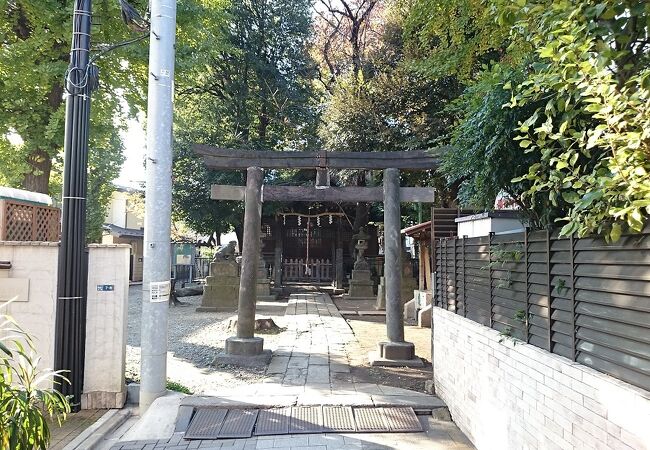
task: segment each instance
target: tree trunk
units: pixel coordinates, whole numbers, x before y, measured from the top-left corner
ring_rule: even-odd
[[[350,39],[352,48],[352,61],[353,69],[355,77],[355,82],[357,81],[362,70],[360,43],[359,41],[360,39],[359,32],[360,34],[360,26],[361,24],[356,21],[353,21],[352,26]]]
[[[369,207],[368,203],[364,202],[359,202],[356,204],[355,217],[353,227],[353,232],[357,234],[361,227],[367,226],[369,219]],[[365,171],[359,171],[357,175],[356,186],[366,186]]]
[[[243,246],[243,225],[238,225],[234,227],[234,230],[237,238],[239,251],[240,255],[242,254]]]
[[[49,181],[52,164],[49,154],[45,151],[41,149],[37,149],[29,154],[26,161],[29,167],[29,171],[24,174],[23,187],[27,190],[47,194],[49,190]]]
[[[267,135],[267,129],[270,122],[268,114],[268,110],[267,106],[266,99],[263,99],[259,116],[258,121],[259,119],[258,128],[258,135],[260,143],[265,143]]]

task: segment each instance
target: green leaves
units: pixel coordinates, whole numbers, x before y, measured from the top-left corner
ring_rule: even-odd
[[[67,382],[61,373],[48,370],[42,371],[37,368],[40,358],[36,353],[32,338],[8,315],[0,313],[0,447],[18,450],[31,450],[35,448],[43,449],[47,448],[50,440],[49,424],[45,419],[46,414],[61,424],[70,410],[69,400],[51,388],[51,383]],[[0,307],[5,308],[8,302]]]
[[[650,179],[647,174],[650,163],[650,94],[644,85],[650,68],[649,45],[640,38],[648,33],[650,11],[646,8],[629,8],[629,2],[610,0],[593,5],[591,1],[583,0],[578,2],[556,2],[536,16],[521,16],[513,37],[528,40],[543,63],[533,63],[531,72],[521,84],[512,87],[513,97],[509,104],[511,108],[543,100],[545,105],[520,124],[517,139],[527,152],[539,152],[540,164],[531,166],[528,174],[512,181],[529,180],[533,183],[523,197],[550,200],[564,225],[560,233],[584,235],[601,232],[614,241],[626,230],[641,231],[647,219],[649,211],[638,203],[649,201]],[[541,1],[530,1],[527,5],[538,5]]]

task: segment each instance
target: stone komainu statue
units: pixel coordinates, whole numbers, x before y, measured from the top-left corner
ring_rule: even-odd
[[[237,243],[236,241],[231,241],[225,246],[220,247],[218,251],[214,254],[213,261],[234,260],[235,251]]]

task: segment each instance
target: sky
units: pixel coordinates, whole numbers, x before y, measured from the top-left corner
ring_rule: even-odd
[[[127,130],[121,133],[121,137],[124,143],[125,148],[124,155],[126,159],[121,169],[120,175],[115,181],[118,185],[135,187],[145,180],[145,171],[143,163],[145,157],[146,139],[146,135],[140,121],[145,117],[141,116],[137,119],[132,119],[128,120],[127,125]]]

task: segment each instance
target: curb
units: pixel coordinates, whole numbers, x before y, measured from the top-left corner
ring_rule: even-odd
[[[127,409],[112,409],[107,411],[104,415],[93,424],[85,430],[78,436],[65,446],[63,450],[89,450],[95,448],[108,435],[124,423],[131,416],[131,412]]]

